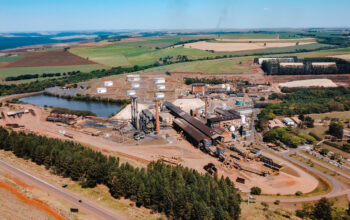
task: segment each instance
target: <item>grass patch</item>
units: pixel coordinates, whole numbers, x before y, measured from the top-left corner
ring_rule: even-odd
[[[126,215],[131,219],[153,219],[155,220],[161,217],[165,217],[160,214],[150,214],[150,210],[142,208],[138,208],[129,200],[117,200],[111,196],[106,186],[100,185],[94,188],[82,188],[78,183],[74,182],[74,183],[67,186],[68,189],[83,195],[84,196],[91,199],[96,200],[100,202],[108,207],[116,210]],[[130,206],[131,203],[134,206]]]
[[[309,114],[308,116],[312,117],[314,119],[318,119],[333,118],[337,118],[341,120],[350,120],[350,111],[344,111],[342,112],[333,112],[318,114]]]
[[[289,155],[293,158],[303,163],[313,167],[314,168],[323,173],[327,175],[331,176],[339,181],[343,183],[347,186],[349,187],[350,185],[350,180],[340,175],[335,172],[334,172],[323,166],[318,165],[320,164],[312,163],[311,159],[310,161],[299,155]]]

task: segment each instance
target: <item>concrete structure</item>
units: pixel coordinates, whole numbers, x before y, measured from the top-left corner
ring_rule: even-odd
[[[294,58],[260,58],[259,57],[258,62],[260,65],[265,61],[270,62],[282,62],[286,63],[287,62],[294,62]]]
[[[107,92],[107,88],[97,88],[97,92],[98,94],[102,94]]]
[[[202,94],[204,95],[207,91],[208,93],[208,88],[207,84],[203,83],[193,83],[192,86],[192,94]]]

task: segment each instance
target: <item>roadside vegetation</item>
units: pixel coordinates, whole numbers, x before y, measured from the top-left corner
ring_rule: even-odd
[[[238,219],[241,211],[240,206],[241,198],[235,189],[232,181],[228,178],[219,178],[215,175],[213,177],[208,174],[203,175],[194,170],[178,166],[174,166],[166,165],[160,162],[152,162],[145,168],[135,168],[127,163],[123,164],[119,164],[119,158],[105,156],[100,153],[84,147],[81,145],[73,142],[33,135],[27,135],[23,133],[10,132],[3,128],[0,128],[0,148],[8,151],[12,151],[18,157],[29,159],[39,165],[43,165],[48,169],[55,173],[64,177],[70,177],[72,180],[80,182],[82,186],[87,188],[94,187],[98,184],[103,184],[107,186],[112,196],[118,199],[122,197],[135,201],[138,207],[143,206],[154,210],[161,213],[165,213],[168,217],[178,219]]]

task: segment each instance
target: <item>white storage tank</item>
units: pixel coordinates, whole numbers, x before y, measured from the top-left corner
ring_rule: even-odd
[[[134,83],[130,86],[134,89],[136,89],[140,87],[140,84],[138,83]]]
[[[135,96],[136,95],[136,91],[134,90],[129,90],[125,93],[129,96]]]
[[[112,87],[113,85],[113,81],[105,81],[104,84],[104,86],[108,87]]]
[[[165,79],[163,78],[155,78],[154,81],[155,84],[158,84],[165,83]]]
[[[157,90],[165,90],[165,85],[157,85]]]
[[[246,119],[245,115],[241,115],[241,123],[244,124],[245,124]]]
[[[107,91],[107,89],[105,88],[97,88],[97,93],[100,94],[108,92]]]
[[[226,88],[226,85],[225,84],[221,84],[221,88],[224,89]]]
[[[224,108],[224,111],[227,107],[228,106],[224,103],[223,102],[221,106],[223,110]]]
[[[127,75],[126,77],[127,81],[132,82],[140,81],[140,76],[138,75]]]
[[[235,131],[235,126],[231,126],[229,130],[230,130],[231,133],[234,133]]]
[[[230,85],[227,85],[226,87],[226,91],[230,91],[231,90]]]
[[[155,98],[160,99],[160,98],[164,98],[165,97],[164,93],[155,93]]]

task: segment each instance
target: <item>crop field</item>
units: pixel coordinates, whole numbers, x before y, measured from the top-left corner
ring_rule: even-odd
[[[84,58],[90,58],[88,59],[102,64],[114,67],[118,66],[145,65],[152,64],[162,58],[166,57],[171,56],[175,57],[179,55],[185,55],[189,58],[195,59],[203,57],[213,56],[213,54],[209,52],[195,49],[188,49],[181,47],[158,49],[152,49],[148,43],[147,46],[138,45],[138,46],[132,44],[143,44],[146,42],[130,42],[111,45],[99,47],[77,47],[70,50],[71,52]]]
[[[273,33],[230,33],[226,34],[220,34],[220,37],[218,38],[236,39],[252,39],[256,38],[273,39],[277,39],[278,35],[279,34]],[[299,38],[300,36],[294,33],[280,33],[280,39]]]
[[[62,51],[56,51],[52,50],[54,51],[40,52],[36,52],[30,53],[17,60],[14,61],[7,65],[6,68],[17,67],[30,67],[51,66],[62,66],[81,65],[96,64],[96,63],[80,57],[68,52]]]
[[[62,66],[53,66],[33,67],[24,67],[4,68],[0,68],[0,80],[4,80],[6,77],[13,76],[17,76],[27,74],[32,74],[53,73],[61,73],[75,71],[88,72],[94,70],[101,69],[105,68],[105,67],[98,64],[92,64],[88,65],[82,65]]]
[[[0,56],[0,62],[12,62],[19,59],[20,58],[22,57],[20,56]]]
[[[256,42],[252,43],[238,42],[228,42],[230,41],[214,42],[201,41],[199,42],[192,43],[186,44],[183,46],[186,48],[194,48],[204,50],[212,50],[221,52],[240,51],[255,50],[269,48],[280,48],[287,47],[296,46],[296,42],[273,42],[265,44],[264,42]],[[303,46],[305,45],[315,43],[313,42],[301,42],[300,41],[299,46]]]
[[[253,64],[248,64],[249,60],[250,62],[255,58],[251,57],[239,57],[237,58],[232,58],[213,60],[198,61],[182,63],[169,65],[150,69],[150,71],[162,71],[179,72],[214,73],[229,73],[236,74],[251,73],[251,65]]]

